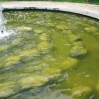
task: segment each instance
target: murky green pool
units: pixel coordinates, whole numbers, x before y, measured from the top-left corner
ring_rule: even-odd
[[[99,72],[99,21],[93,19],[78,15],[58,12],[36,11],[11,11],[3,13],[7,21],[6,26],[7,31],[13,33],[6,37],[0,39],[0,95],[0,99],[4,98],[11,99],[98,99],[99,97],[99,76],[98,78]]]

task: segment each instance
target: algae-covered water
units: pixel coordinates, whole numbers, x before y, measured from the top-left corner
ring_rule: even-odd
[[[36,11],[14,11],[4,12],[5,19],[7,20],[6,27],[6,31],[11,34],[7,36],[0,38],[0,99],[4,98],[9,99],[98,99],[99,97],[99,76],[98,78],[99,72],[99,21],[91,18],[87,18],[87,17],[74,14],[58,12],[42,11]]]

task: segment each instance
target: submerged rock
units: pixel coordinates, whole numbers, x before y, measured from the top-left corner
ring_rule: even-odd
[[[86,27],[90,27],[90,25],[85,23],[81,24],[83,23],[79,24],[84,28]]]
[[[17,45],[21,43],[21,40],[19,39],[14,39],[11,44],[13,45]]]
[[[78,59],[74,59],[70,58],[71,59],[67,59],[66,62],[65,60],[61,66],[62,71],[63,70],[66,70],[70,68],[72,68],[77,65],[78,61]]]
[[[41,25],[43,25],[44,21],[42,20],[43,21],[38,20],[35,20],[34,24]]]
[[[51,43],[46,41],[43,41],[39,43],[37,47],[41,53],[45,54],[49,52],[52,47],[52,44]]]
[[[82,86],[76,86],[78,87],[74,87],[71,91],[73,98],[74,99],[88,99],[88,97],[91,93],[92,89],[90,87]]]
[[[6,98],[7,97],[12,96],[18,93],[20,90],[19,86],[14,82],[10,82],[6,83],[0,84],[0,99],[2,98]]]
[[[57,68],[53,68],[45,70],[42,72],[50,78],[53,78],[54,80],[54,77],[58,77],[61,73],[61,70]]]
[[[19,30],[25,30],[29,31],[33,29],[31,27],[21,26],[16,28]]]
[[[68,36],[72,35],[72,31],[70,30],[63,30],[62,33],[66,35],[67,36]]]
[[[76,41],[78,42],[73,42],[72,45],[75,46],[83,46],[83,42],[81,41]]]
[[[11,66],[19,63],[20,61],[20,57],[16,56],[9,56],[8,58],[4,60],[5,65],[3,66],[9,68]]]
[[[60,20],[62,20],[62,17],[58,16],[56,16],[55,19]]]
[[[56,28],[60,30],[62,30],[66,29],[66,26],[64,25],[57,25]]]
[[[94,27],[88,27],[84,29],[88,32],[89,32],[93,33],[97,31],[98,30]]]
[[[54,27],[56,25],[53,23],[46,23],[45,25],[49,27]]]
[[[71,43],[79,41],[81,41],[81,37],[77,36],[72,34],[73,35],[68,36],[70,37],[70,41]]]
[[[27,50],[23,50],[23,51],[19,53],[19,56],[23,58],[29,56],[39,56],[40,54],[38,50],[34,49],[29,49]]]
[[[46,33],[42,33],[39,37],[40,40],[43,41],[47,41],[48,39],[48,35]]]
[[[43,30],[41,29],[35,29],[33,30],[35,34],[39,34],[43,33]]]
[[[11,45],[0,45],[0,52],[1,52],[8,49],[12,47]]]
[[[79,58],[82,57],[87,54],[87,49],[82,46],[75,46],[71,49],[70,54],[70,56],[75,58]]]
[[[41,86],[45,85],[49,80],[48,78],[43,76],[33,75],[34,76],[29,76],[25,78],[20,79],[19,81],[19,85],[20,85],[22,89],[28,89]]]

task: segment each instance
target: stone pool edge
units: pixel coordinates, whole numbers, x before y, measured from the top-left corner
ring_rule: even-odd
[[[18,10],[27,9],[36,9],[47,10],[62,11],[75,13],[88,16],[98,19],[99,19],[99,5],[87,4],[77,3],[63,2],[59,2],[45,1],[18,1],[20,2],[16,1],[12,1],[14,2],[1,2],[1,4],[4,10],[15,10],[13,9],[17,10],[20,9]]]

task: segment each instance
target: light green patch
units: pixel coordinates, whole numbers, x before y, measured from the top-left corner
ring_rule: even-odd
[[[8,49],[12,47],[11,45],[0,45],[0,52],[1,52]]]
[[[83,46],[83,42],[81,41],[76,41],[78,42],[73,42],[72,45],[75,46]]]
[[[60,20],[62,20],[62,17],[58,16],[56,16],[55,19]]]
[[[99,38],[99,31],[96,32],[92,34],[98,38]]]
[[[49,52],[51,49],[52,48],[52,44],[51,43],[46,41],[43,41],[39,43],[37,47],[40,51],[40,52],[44,54]]]
[[[49,27],[54,27],[56,25],[53,23],[46,23],[45,25]]]
[[[50,14],[46,14],[45,17],[46,18],[48,19],[52,17]]]
[[[19,57],[22,57],[20,58],[24,57],[23,58],[26,57],[30,56],[30,55],[34,56],[38,56],[40,54],[38,50],[33,49],[29,49],[27,50],[23,50],[23,51],[19,53]]]
[[[21,40],[19,39],[14,39],[11,44],[13,45],[17,45],[21,43]]]
[[[61,74],[61,70],[57,68],[50,68],[48,69],[43,71],[43,73],[47,75],[49,78],[53,78],[59,76]]]
[[[72,31],[70,30],[63,30],[62,33],[68,36],[72,35]]]
[[[12,96],[16,94],[20,91],[19,86],[14,82],[9,82],[1,84],[0,85],[0,98],[6,98],[10,96]]]
[[[33,29],[31,27],[21,26],[16,28],[18,29],[16,30],[22,30],[31,31]]]
[[[72,43],[77,41],[81,41],[81,37],[80,37],[76,35],[71,35],[69,36],[70,38],[70,42]]]
[[[36,24],[41,25],[45,22],[43,21],[37,20],[33,23]]]
[[[97,32],[97,28],[93,27],[89,27],[85,28],[86,31],[92,33],[93,33]]]
[[[74,87],[71,91],[73,98],[74,99],[87,99],[88,97],[91,93],[92,89],[90,87],[82,86],[76,86],[78,87]]]
[[[16,56],[10,56],[4,60],[5,65],[4,66],[4,67],[8,67],[19,63],[20,59],[20,57]]]
[[[89,24],[83,23],[85,24],[80,24],[81,26],[85,28],[91,26]]]
[[[31,20],[26,20],[25,23],[28,24],[36,22],[34,21],[36,20],[32,20],[30,19]]]
[[[43,41],[47,41],[48,39],[47,33],[42,33],[39,37],[40,40]]]
[[[66,26],[64,25],[57,25],[56,28],[60,30],[62,30],[66,29]]]
[[[43,30],[39,29],[34,29],[34,31],[33,29],[34,33],[39,34],[43,33]]]
[[[34,75],[32,76],[32,75],[25,78],[23,78],[19,80],[19,84],[22,88],[23,89],[27,89],[41,86],[45,85],[49,80],[49,79],[43,76],[38,76]]]
[[[72,68],[77,65],[78,61],[78,59],[74,59],[70,58],[66,60],[62,63],[61,68],[62,70],[66,70],[70,68]]]
[[[87,54],[87,49],[85,47],[81,46],[75,46],[71,49],[70,54],[70,56],[75,58],[80,57],[82,57]]]

